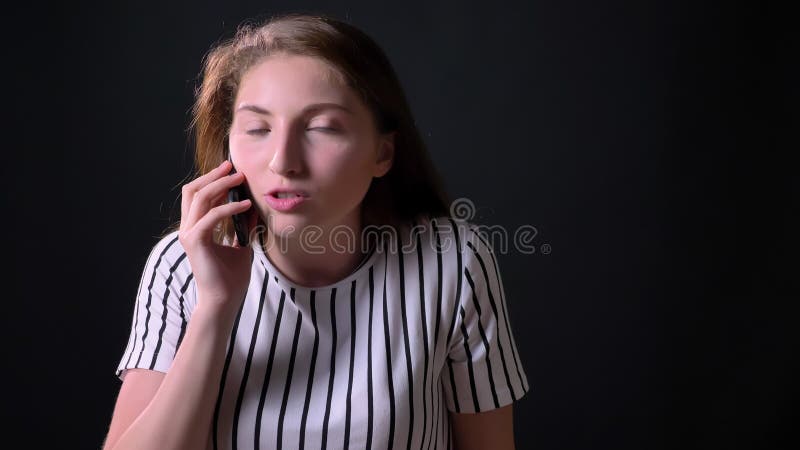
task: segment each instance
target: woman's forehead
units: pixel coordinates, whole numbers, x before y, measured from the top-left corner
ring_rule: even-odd
[[[282,79],[288,81],[299,80],[332,87],[339,89],[349,87],[344,75],[333,63],[318,57],[303,55],[296,55],[280,53],[264,57],[251,67],[244,75],[243,80],[256,77],[265,77],[274,81]]]
[[[244,104],[254,104],[262,110],[268,110],[272,107],[292,106],[316,103],[332,103],[341,105],[355,114],[362,106],[356,94],[344,81],[344,77],[328,63],[318,58],[292,55],[290,56],[272,56],[259,62],[246,73],[237,93],[235,109],[239,110]]]

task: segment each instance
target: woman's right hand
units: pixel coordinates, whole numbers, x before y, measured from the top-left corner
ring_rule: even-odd
[[[251,208],[251,200],[247,199],[232,203],[226,202],[229,189],[244,182],[244,176],[240,171],[230,176],[231,164],[227,159],[220,166],[182,186],[181,218],[179,232],[179,240],[187,254],[197,288],[198,302],[223,311],[238,310],[249,286],[252,248],[240,248],[235,237],[232,246],[221,245],[213,242],[213,232],[218,223],[226,218]],[[257,222],[257,217],[252,208],[249,215],[249,231]]]

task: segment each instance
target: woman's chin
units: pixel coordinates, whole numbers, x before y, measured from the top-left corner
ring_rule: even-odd
[[[299,215],[294,215],[277,212],[270,215],[268,222],[268,228],[271,234],[275,235],[276,237],[289,238],[297,238],[301,232],[312,224],[307,217]]]

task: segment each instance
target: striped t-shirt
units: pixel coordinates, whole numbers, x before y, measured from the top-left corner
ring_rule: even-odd
[[[248,292],[231,330],[212,424],[210,449],[450,449],[453,443],[448,412],[471,413],[497,409],[521,398],[530,389],[514,339],[497,260],[487,239],[474,224],[445,217],[417,223],[417,233],[397,230],[392,239],[382,232],[363,263],[351,275],[327,287],[309,288],[292,283],[266,258],[261,240],[253,239],[254,256]],[[175,231],[156,242],[145,265],[136,299],[129,340],[116,372],[122,380],[128,367],[168,372],[197,302],[192,271]]]

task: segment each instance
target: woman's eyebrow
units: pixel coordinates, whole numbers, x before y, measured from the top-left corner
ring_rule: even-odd
[[[336,103],[327,102],[325,103],[317,103],[308,105],[301,110],[303,114],[314,111],[326,109],[335,109],[340,110],[352,115],[356,114],[351,109],[343,105]],[[265,108],[252,104],[243,104],[235,111],[251,111],[261,115],[272,116],[271,112]]]

